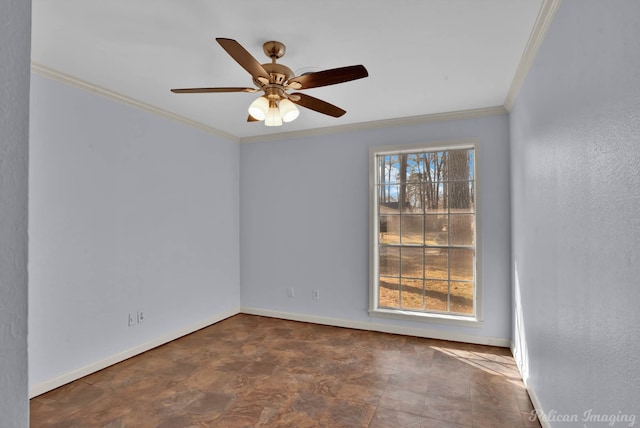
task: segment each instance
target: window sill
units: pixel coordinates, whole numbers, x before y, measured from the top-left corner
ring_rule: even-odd
[[[469,317],[443,314],[425,313],[388,309],[372,309],[368,311],[370,316],[375,317],[423,322],[430,323],[435,323],[458,326],[471,327],[482,327],[483,321],[475,317]]]

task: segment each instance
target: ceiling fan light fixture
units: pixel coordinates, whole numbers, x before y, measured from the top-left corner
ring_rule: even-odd
[[[252,102],[248,109],[249,114],[254,118],[260,121],[265,120],[267,116],[269,109],[269,102],[266,97],[262,96]]]
[[[299,110],[294,103],[289,100],[285,98],[279,102],[279,108],[282,119],[285,122],[290,122],[296,119],[299,115]]]
[[[273,102],[269,102],[269,106],[265,121],[265,126],[281,126],[283,122],[277,105],[274,100]]]

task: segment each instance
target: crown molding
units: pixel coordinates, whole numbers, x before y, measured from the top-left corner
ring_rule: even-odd
[[[514,104],[523,83],[548,30],[549,27],[562,0],[543,0],[540,10],[520,61],[506,98],[504,104],[505,111],[510,111]]]
[[[504,115],[509,113],[503,106],[498,106],[408,117],[380,120],[306,130],[245,137],[241,138],[209,126],[118,93],[39,64],[32,62],[30,70],[34,73],[110,99],[130,105],[218,136],[237,143],[253,143],[319,136],[347,132],[416,125],[438,122]]]
[[[237,143],[241,140],[238,137],[201,123],[132,98],[115,92],[50,68],[37,63],[31,62],[31,72],[49,78],[107,98],[133,106],[164,117],[190,126],[215,135]]]
[[[414,125],[437,122],[492,116],[504,115],[508,113],[503,106],[491,107],[425,115],[365,122],[306,130],[245,137],[241,138],[187,118],[93,84],[34,62],[31,62],[31,71],[36,74],[88,91],[107,98],[133,106],[207,132],[237,143],[251,143],[317,136],[346,132]]]
[[[506,115],[508,113],[503,106],[492,107],[466,110],[409,117],[372,121],[330,127],[318,128],[308,130],[287,132],[247,137],[240,138],[240,144],[274,141],[278,141],[286,139],[301,138],[356,131],[385,128],[416,125],[428,123],[484,117]]]

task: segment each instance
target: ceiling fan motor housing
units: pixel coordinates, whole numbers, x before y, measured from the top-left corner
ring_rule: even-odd
[[[293,71],[289,68],[281,64],[273,63],[262,64],[262,66],[269,74],[269,83],[274,84],[283,85],[290,79],[294,77]]]

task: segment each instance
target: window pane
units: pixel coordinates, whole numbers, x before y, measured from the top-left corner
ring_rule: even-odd
[[[386,172],[387,156],[381,155],[380,155],[376,157],[377,166],[376,164],[377,172],[376,170],[378,184],[386,184],[386,179],[387,175]]]
[[[387,178],[387,183],[401,183],[400,176],[400,155],[393,155],[388,157],[388,162],[389,161],[386,172]]]
[[[404,191],[405,193],[404,197],[405,203],[401,205],[403,213],[417,213],[422,214],[423,210],[423,186],[418,183],[409,183],[404,185],[404,190],[400,188],[400,192]],[[398,197],[401,198],[401,195]]]
[[[422,174],[422,167],[421,158],[420,154],[416,153],[412,153],[404,155],[404,159],[406,163],[405,179],[404,182],[409,183],[416,183],[420,182]]]
[[[423,248],[407,248],[405,247],[401,249],[401,277],[423,278]]]
[[[394,184],[399,183],[400,164],[398,155],[382,155],[378,157],[378,182],[381,184]]]
[[[379,186],[378,193],[379,214],[399,214],[399,209],[398,198],[400,186],[398,185],[386,185],[384,186]]]
[[[423,241],[423,216],[419,215],[403,215],[401,218],[402,244],[417,245],[422,245]]]
[[[399,276],[400,272],[400,249],[396,247],[391,247],[379,246],[379,272],[380,276]]]
[[[450,310],[454,312],[466,314],[473,314],[473,302],[474,298],[473,291],[473,282],[462,282],[452,281],[450,284],[450,301],[451,305]]]
[[[447,245],[448,241],[448,234],[447,230],[448,226],[448,216],[442,215],[425,215],[425,245]]]
[[[404,309],[409,309],[420,310],[424,309],[423,300],[423,279],[409,279],[401,278],[401,307]]]
[[[450,249],[450,278],[453,280],[470,281],[474,281],[474,251],[471,249]]]
[[[425,197],[425,186],[419,183],[408,183],[406,186],[406,199],[407,203],[404,211],[410,213],[417,213],[422,214],[423,212]]]
[[[438,182],[430,183],[423,184],[424,192],[424,205],[426,213],[448,213],[448,206],[447,193],[446,191],[448,183]]]
[[[473,212],[472,183],[467,181],[461,182],[448,182],[448,188],[449,192],[448,199],[449,208],[451,213],[466,213]]]
[[[447,180],[447,175],[446,160],[447,156],[445,152],[428,152],[423,154],[423,166],[424,172],[423,177],[423,181],[432,182],[444,181]]]
[[[427,280],[425,283],[425,296],[426,309],[431,310],[444,311],[448,311],[448,281],[443,281]]]
[[[431,279],[448,279],[448,249],[432,248],[425,248],[425,277]]]
[[[393,278],[381,277],[379,281],[379,293],[378,297],[379,301],[379,306],[383,307],[400,308],[399,291],[400,287],[399,278]]]
[[[448,153],[448,181],[468,181],[472,178],[470,175],[470,150],[466,149],[464,150],[450,150]]]
[[[474,215],[450,215],[450,235],[451,245],[474,245]]]
[[[413,178],[412,182],[416,181],[423,182],[427,180],[428,166],[425,161],[425,153],[416,153],[416,160],[417,164],[415,172],[412,178]]]
[[[379,242],[383,244],[396,244],[400,243],[400,216],[379,216],[379,234],[380,232]]]
[[[469,152],[469,172],[470,178],[471,180],[475,180],[475,169],[474,171],[475,165],[475,157],[474,150],[470,149]]]

